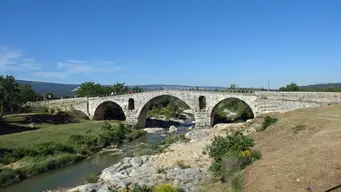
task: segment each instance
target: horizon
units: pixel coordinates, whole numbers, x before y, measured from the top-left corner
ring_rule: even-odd
[[[182,1],[162,2],[153,0],[143,2],[137,1],[132,2],[104,1],[97,3],[88,2],[34,1],[0,1],[0,23],[4,26],[0,33],[0,75],[13,75],[16,79],[63,84],[80,84],[87,81],[91,81],[105,85],[109,85],[119,82],[124,82],[128,85],[164,85],[229,87],[232,83],[241,87],[268,88],[268,80],[272,90],[294,82],[300,85],[326,84],[341,81],[341,53],[341,13],[339,9],[341,2],[336,0],[326,2],[305,0],[298,2],[293,0],[282,2],[266,0],[259,2],[250,1],[240,2],[231,2],[219,1],[212,3],[201,1]]]

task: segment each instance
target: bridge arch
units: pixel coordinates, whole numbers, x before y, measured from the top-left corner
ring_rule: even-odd
[[[137,122],[137,126],[140,128],[145,127],[147,116],[147,114],[149,110],[153,103],[164,96],[167,96],[178,99],[178,100],[182,101],[186,104],[189,109],[193,109],[193,108],[188,101],[185,100],[187,99],[184,99],[178,96],[171,94],[162,94],[154,96],[153,97],[147,100],[137,112],[137,117],[138,121]],[[194,113],[193,116],[195,116]]]
[[[126,115],[121,105],[120,105],[116,102],[112,101],[108,100],[110,101],[105,101],[99,104],[95,109],[93,114],[93,120],[104,120],[108,119],[117,120],[124,120],[126,119]]]
[[[234,97],[228,97],[226,98],[220,99],[219,101],[214,104],[210,113],[210,120],[211,126],[213,126],[219,122],[215,114],[219,106],[225,102],[234,102],[237,104],[235,105],[240,105],[240,103],[244,104],[245,108],[244,110],[246,110],[245,112],[241,114],[241,116],[240,120],[244,120],[245,121],[249,119],[253,119],[255,116],[255,111],[252,104],[247,101],[248,100],[243,100],[242,98]],[[232,104],[233,106],[233,103]]]

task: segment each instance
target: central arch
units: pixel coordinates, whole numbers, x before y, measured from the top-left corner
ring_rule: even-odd
[[[177,100],[182,102],[186,105],[187,109],[191,109],[191,107],[187,102],[180,98],[172,95],[164,94],[163,95],[159,95],[155,97],[154,97],[145,103],[140,111],[138,115],[138,121],[137,126],[140,128],[142,128],[146,126],[147,115],[150,108],[156,103],[161,102],[161,103],[165,101],[162,101],[162,99],[167,98],[165,97],[174,98]],[[176,105],[174,106],[168,106],[173,109],[177,107]],[[193,117],[194,119],[194,115],[193,113]],[[180,115],[179,118],[180,119],[181,119]],[[161,101],[160,100],[161,98]]]
[[[254,112],[252,108],[248,103],[243,100],[239,98],[231,97],[220,100],[218,103],[217,102],[214,106],[211,112],[210,116],[211,126],[214,126],[215,124],[222,123],[229,123],[233,122],[230,118],[230,122],[228,121],[222,121],[219,119],[219,115],[216,114],[216,112],[220,111],[224,116],[225,119],[227,119],[226,116],[227,113],[235,113],[237,117],[237,118],[233,120],[236,122],[244,121],[244,122],[249,119],[253,119],[255,117]],[[226,112],[223,110],[227,109],[227,111]],[[238,109],[238,111],[235,110]]]
[[[96,107],[94,114],[93,120],[119,120],[123,121],[126,119],[126,115],[125,115],[123,110],[121,106],[118,104],[112,101],[105,101]]]

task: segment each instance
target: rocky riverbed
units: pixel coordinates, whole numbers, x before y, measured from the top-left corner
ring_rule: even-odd
[[[98,183],[82,185],[71,189],[65,189],[57,190],[55,191],[84,192],[104,192],[109,191],[109,187],[115,187],[119,189],[129,188],[134,183],[145,184],[150,186],[165,183],[180,187],[186,191],[191,192],[199,191],[201,183],[210,178],[211,174],[209,168],[211,161],[208,155],[204,155],[203,151],[208,144],[210,144],[212,138],[217,135],[224,135],[227,130],[240,130],[247,134],[253,133],[255,130],[254,126],[250,126],[252,122],[247,123],[229,124],[219,124],[210,129],[194,129],[186,133],[185,137],[190,141],[186,143],[175,143],[170,146],[166,152],[160,154],[135,157],[127,157],[118,163],[111,166],[103,170],[99,178]]]

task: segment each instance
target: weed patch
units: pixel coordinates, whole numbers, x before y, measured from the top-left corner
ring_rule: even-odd
[[[213,159],[210,169],[217,177],[219,177],[222,182],[230,182],[234,175],[257,159],[261,158],[261,153],[254,150],[250,148],[254,146],[254,141],[250,138],[244,135],[240,132],[236,132],[231,135],[228,135],[224,137],[220,136],[216,136],[212,142],[207,148],[208,153]]]
[[[301,131],[306,129],[307,128],[303,125],[299,125],[295,126],[293,129],[292,127],[292,132],[295,134],[299,133]]]
[[[259,132],[263,131],[268,127],[273,124],[277,122],[279,120],[275,117],[267,116],[264,118],[264,120],[261,126],[256,128],[256,131]]]

